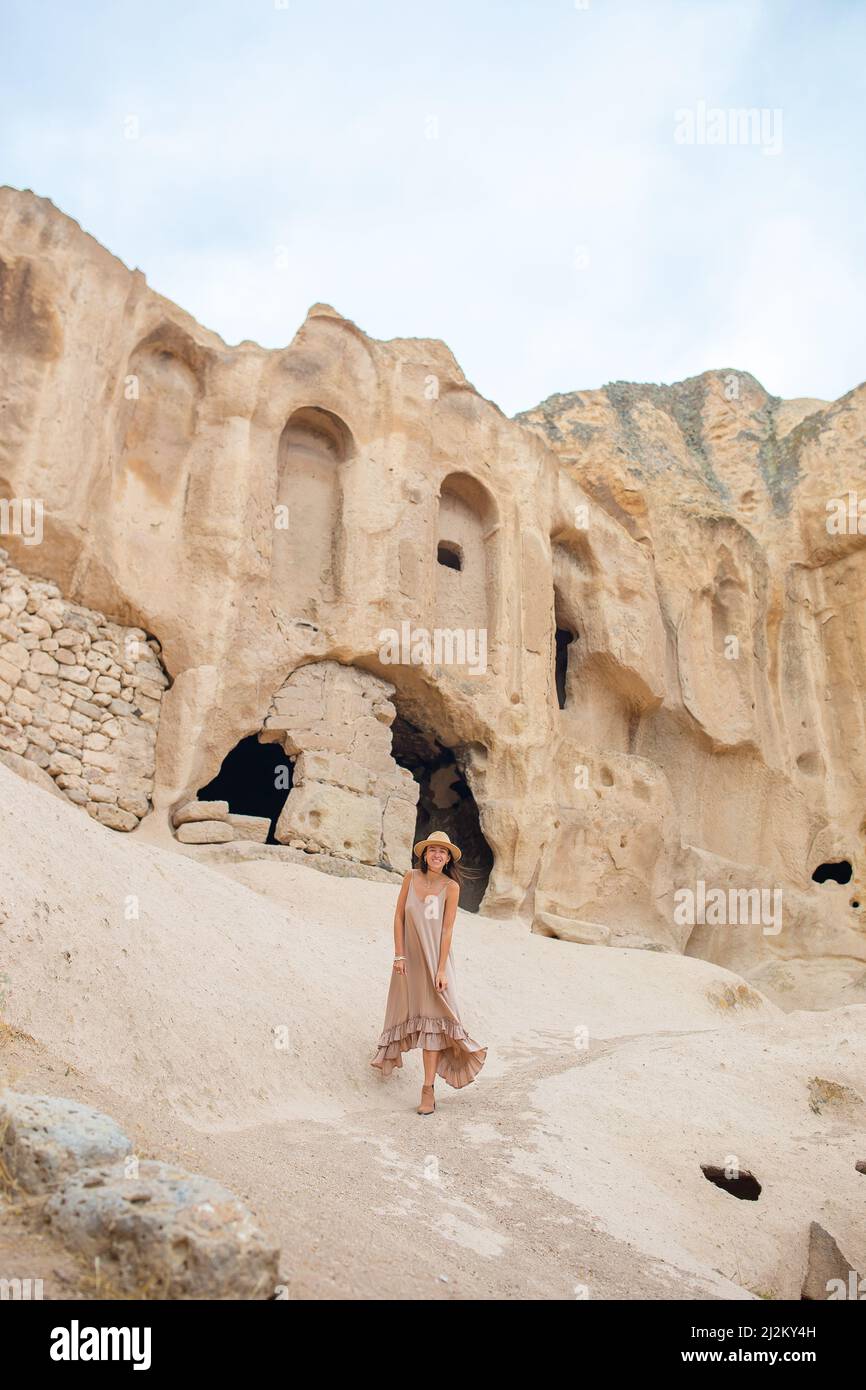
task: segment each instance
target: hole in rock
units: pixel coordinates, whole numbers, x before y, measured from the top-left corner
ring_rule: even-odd
[[[575,638],[576,634],[565,628],[557,627],[555,637],[555,684],[559,709],[564,709],[566,705],[567,692],[568,648]]]
[[[702,1164],[701,1169],[707,1179],[718,1187],[741,1200],[757,1201],[762,1189],[761,1185],[749,1170],[741,1170],[737,1177],[728,1177],[725,1173],[725,1169],[714,1165]]]
[[[292,784],[293,767],[291,760],[278,743],[260,743],[256,735],[251,735],[240,742],[225,758],[218,773],[211,782],[199,789],[197,795],[199,800],[225,800],[232,814],[268,817],[270,824],[266,843],[275,844],[274,830]]]
[[[818,883],[830,881],[840,884],[845,884],[849,882],[852,876],[852,864],[847,860],[827,862],[818,866],[812,874],[812,880]]]
[[[824,768],[824,764],[823,759],[820,754],[814,751],[801,753],[797,758],[797,765],[798,769],[807,775],[813,776],[822,775]]]
[[[438,544],[437,555],[438,563],[458,571],[462,570],[462,556],[461,547],[456,543],[441,540]]]
[[[417,728],[398,713],[392,725],[392,756],[399,765],[409,770],[420,788],[413,844],[435,829],[442,829],[463,852],[460,867],[468,870],[460,892],[460,908],[478,912],[494,861],[493,855],[481,829],[478,807],[462,771],[459,751],[445,747],[433,736]]]

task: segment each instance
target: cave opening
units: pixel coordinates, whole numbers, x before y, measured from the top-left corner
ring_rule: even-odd
[[[459,868],[466,870],[466,876],[461,886],[460,907],[471,912],[478,912],[495,859],[481,829],[478,807],[461,769],[459,751],[445,747],[433,736],[417,728],[398,713],[392,726],[392,756],[399,765],[408,769],[420,787],[413,844],[435,829],[444,830],[463,853]]]
[[[242,740],[227,754],[216,776],[196,793],[199,800],[218,800],[227,801],[232,814],[268,817],[270,824],[266,844],[276,844],[275,827],[292,785],[293,763],[278,743],[260,743],[256,734]]]
[[[757,1201],[762,1189],[761,1183],[747,1170],[742,1170],[735,1176],[729,1176],[724,1169],[716,1165],[702,1164],[701,1169],[707,1179],[718,1187],[741,1200]]]
[[[841,860],[819,864],[812,874],[812,880],[818,883],[824,883],[830,881],[843,885],[848,883],[852,876],[852,866],[849,860]]]
[[[437,549],[437,563],[461,572],[463,566],[462,549],[459,544],[447,541],[439,541]]]
[[[577,635],[567,628],[557,627],[555,635],[555,685],[559,709],[565,709],[567,698],[567,679],[569,652],[568,648]]]

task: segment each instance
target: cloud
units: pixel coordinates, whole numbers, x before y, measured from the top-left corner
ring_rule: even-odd
[[[182,6],[155,0],[146,14],[95,1],[86,18],[37,4],[15,7],[1,104],[6,180],[46,195],[165,294],[232,343],[248,337],[271,347],[288,343],[311,302],[329,301],[375,336],[444,337],[477,387],[512,413],[556,391],[597,386],[610,379],[670,380],[724,364],[746,368],[778,394],[838,396],[863,376],[863,271],[857,237],[865,199],[856,176],[865,118],[858,104],[856,63],[866,23],[856,7],[796,13],[757,3],[636,3],[532,6],[442,0],[436,8],[333,0],[326,9],[294,0],[283,11],[222,0]],[[755,147],[681,146],[674,141],[674,112],[698,104],[784,108],[784,151],[772,160]],[[137,140],[124,136],[128,116],[140,120]]]

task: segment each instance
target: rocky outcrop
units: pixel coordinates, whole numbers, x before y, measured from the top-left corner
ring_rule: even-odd
[[[866,722],[861,695],[866,649],[866,583],[858,495],[865,480],[866,387],[833,402],[778,400],[745,372],[717,371],[671,386],[613,385],[555,397],[512,421],[472,388],[444,343],[420,340],[374,341],[327,305],[315,305],[287,348],[229,347],[123,265],[44,198],[0,189],[0,282],[7,321],[0,366],[6,425],[0,448],[0,496],[11,506],[10,554],[22,574],[47,576],[69,600],[158,638],[171,684],[160,705],[152,802],[160,823],[218,779],[223,762],[250,737],[281,743],[293,770],[276,823],[284,844],[388,871],[407,867],[412,836],[436,823],[467,845],[466,866],[481,865],[484,913],[523,917],[543,934],[703,956],[747,976],[789,1008],[863,999],[866,985]],[[39,541],[24,526],[25,502],[41,502],[45,521]],[[218,817],[210,831],[183,831],[221,842],[233,822]],[[848,868],[848,877],[812,879],[827,862]],[[119,797],[103,820],[142,812]],[[226,798],[230,816],[268,814]],[[357,698],[364,688],[377,690],[371,716]]]
[[[672,859],[656,885],[663,916],[675,922],[677,889],[719,893],[716,908],[684,920],[680,948],[747,975],[785,1005],[866,999],[866,815],[866,726],[862,698],[866,634],[865,519],[858,516],[858,488],[866,503],[866,387],[861,386],[834,403],[773,398],[746,372],[722,369],[667,387],[624,383],[552,397],[517,419],[546,441],[589,499],[587,538],[591,548],[597,513],[614,518],[651,558],[655,607],[666,633],[665,697],[656,707],[613,718],[609,700],[604,739],[632,767],[649,767],[670,797],[668,817],[654,817]],[[597,746],[601,709],[593,699],[591,670],[585,662],[576,673],[574,716]],[[768,902],[776,892],[779,921],[732,916],[730,897],[760,890]]]
[[[834,1237],[817,1222],[810,1223],[809,1233],[807,1266],[800,1297],[807,1301],[848,1300],[858,1301],[863,1298],[864,1282],[861,1276],[842,1253]]]

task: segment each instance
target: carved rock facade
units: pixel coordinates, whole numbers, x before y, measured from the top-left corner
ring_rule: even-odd
[[[862,697],[866,647],[864,535],[827,531],[828,502],[864,485],[864,387],[835,402],[777,400],[745,373],[713,372],[672,387],[613,386],[554,398],[513,422],[474,390],[443,343],[413,339],[375,342],[326,305],[315,305],[287,348],[230,347],[152,289],[43,198],[0,190],[0,385],[6,425],[0,444],[0,499],[39,499],[45,508],[42,544],[11,534],[4,541],[21,573],[49,578],[66,598],[158,639],[170,684],[160,705],[151,824],[200,796],[269,822],[284,843],[404,870],[412,838],[434,822],[458,838],[483,873],[474,905],[566,939],[700,954],[747,975],[788,1006],[866,999],[866,719]],[[278,812],[234,804],[218,785],[226,760],[249,742],[290,762],[291,783]],[[682,891],[713,894],[704,922],[682,911]],[[721,920],[719,902],[755,904],[757,920]],[[782,925],[760,906],[782,892]],[[829,861],[840,881],[811,879]]]

